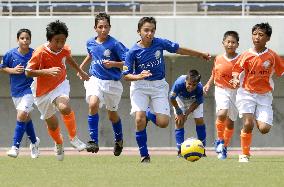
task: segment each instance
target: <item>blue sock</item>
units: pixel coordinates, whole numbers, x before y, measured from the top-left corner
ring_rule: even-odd
[[[121,119],[119,119],[119,121],[115,123],[112,123],[113,130],[114,134],[114,138],[116,142],[121,140],[123,139],[123,135],[122,128]]]
[[[146,113],[146,118],[151,121],[156,125],[157,125],[156,122],[156,116],[153,112],[152,114],[149,108],[147,108]]]
[[[181,145],[184,141],[184,128],[179,128],[181,129],[175,129],[175,134],[176,142],[176,146],[179,152],[181,149]]]
[[[144,130],[136,132],[136,139],[139,149],[141,157],[149,156],[148,152],[147,143],[147,138],[146,127]]]
[[[34,144],[36,143],[36,137],[33,124],[32,120],[31,120],[27,122],[26,125],[26,135],[27,133],[29,140],[30,138],[31,143]]]
[[[196,125],[196,130],[198,139],[203,142],[204,148],[206,145],[206,128],[205,124],[201,125]]]
[[[13,145],[17,147],[18,148],[19,148],[22,138],[25,132],[26,127],[26,123],[25,122],[21,122],[17,121],[16,124],[16,126],[14,132]]]
[[[94,115],[88,115],[88,119],[89,131],[90,138],[98,144],[98,129],[99,117],[98,113]]]

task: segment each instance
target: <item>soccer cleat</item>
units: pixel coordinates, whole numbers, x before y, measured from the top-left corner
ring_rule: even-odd
[[[35,144],[32,144],[31,142],[30,146],[31,154],[31,158],[38,158],[40,153],[39,150],[40,139],[37,137],[36,138],[37,142],[36,140]]]
[[[12,146],[10,150],[8,152],[7,150],[7,155],[13,158],[17,158],[17,157],[19,153],[19,148],[15,147],[17,146]]]
[[[82,150],[86,149],[86,144],[84,143],[79,139],[78,138],[76,135],[71,141],[70,139],[70,142],[72,146],[73,147],[80,152],[80,151],[84,151]]]
[[[122,140],[115,142],[114,149],[113,153],[114,153],[115,156],[119,156],[121,153],[123,149],[123,140]]]
[[[64,157],[64,148],[63,144],[55,144],[55,153],[58,161],[63,161]]]
[[[150,163],[150,156],[149,155],[147,156],[141,158],[141,163]]]
[[[181,156],[181,152],[180,149],[177,153],[177,158],[183,158],[182,154]]]
[[[202,154],[202,157],[207,157],[205,150],[204,148],[204,154]]]
[[[86,146],[87,153],[88,152],[97,153],[99,151],[99,147],[97,143],[96,142],[91,140],[90,142],[89,140]]]
[[[215,146],[215,152],[217,153],[221,153],[224,148],[224,140],[215,140],[214,144]]]
[[[239,155],[239,162],[245,163],[249,162],[249,160],[250,156],[248,155]]]
[[[219,153],[218,154],[217,158],[221,160],[225,160],[227,157],[227,147],[224,147],[222,151]]]

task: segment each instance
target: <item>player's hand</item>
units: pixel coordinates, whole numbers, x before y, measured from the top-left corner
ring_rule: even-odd
[[[185,120],[186,120],[183,114],[179,115],[177,115],[175,116],[175,120],[177,124],[184,124]]]
[[[149,70],[144,70],[137,76],[139,76],[139,80],[142,80],[153,75],[151,73]]]
[[[205,60],[208,61],[211,59],[211,55],[208,53],[202,53],[200,57]]]
[[[90,78],[89,76],[85,71],[81,70],[81,71],[77,73],[77,76],[82,80],[88,81]]]
[[[14,72],[12,73],[17,74],[19,74],[23,73],[25,69],[24,66],[23,66],[20,64],[19,64],[15,67],[14,68]]]
[[[104,59],[103,64],[107,69],[108,67],[108,69],[113,67],[113,61],[105,60]]]
[[[208,85],[207,83],[203,88],[203,92],[206,96],[208,94],[210,87],[209,83]]]
[[[235,88],[239,87],[240,82],[238,78],[234,78],[230,80],[229,83]]]
[[[53,68],[46,69],[46,73],[47,75],[56,76],[61,72],[61,68],[59,67],[51,67]]]

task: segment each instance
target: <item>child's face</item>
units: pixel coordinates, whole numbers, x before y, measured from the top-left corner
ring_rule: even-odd
[[[223,42],[222,41],[224,47],[227,54],[233,54],[235,53],[237,48],[238,48],[239,44],[235,37],[228,35],[230,36],[227,36]]]
[[[102,19],[104,20],[99,20],[96,27],[95,28],[96,33],[97,31],[98,37],[98,38],[105,39],[108,37],[110,30],[111,27],[106,19]]]
[[[190,78],[189,77],[186,81],[186,89],[189,93],[190,92],[196,89],[198,84],[199,83],[194,80]]]
[[[155,25],[153,23],[145,22],[141,28],[138,32],[139,36],[140,35],[143,42],[151,42],[153,39],[155,34],[156,28],[155,30]]]
[[[29,34],[25,32],[22,32],[17,40],[18,44],[21,49],[29,49],[29,45],[31,44],[31,38]]]
[[[54,36],[53,36],[51,40],[50,42],[49,40],[49,46],[50,50],[54,51],[52,52],[57,52],[61,51],[65,44],[66,40],[66,36],[63,34],[59,34]]]
[[[252,36],[252,40],[255,47],[255,48],[260,49],[265,47],[267,42],[271,39],[270,38],[269,35],[268,37],[264,30],[260,29],[255,29],[257,30],[253,31]]]

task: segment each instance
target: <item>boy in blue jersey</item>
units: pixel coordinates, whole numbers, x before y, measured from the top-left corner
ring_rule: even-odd
[[[179,44],[172,42],[168,40],[154,37],[156,29],[156,20],[152,17],[142,17],[138,23],[138,29],[137,31],[141,38],[129,51],[126,56],[124,71],[124,76],[125,80],[131,81],[130,93],[131,105],[132,105],[131,114],[135,114],[136,132],[136,140],[139,148],[141,159],[141,163],[150,163],[150,156],[148,152],[146,126],[148,120],[150,120],[161,128],[165,128],[169,125],[170,111],[168,97],[169,86],[165,79],[165,65],[163,55],[163,50],[166,50],[171,53],[175,53],[183,55],[189,55],[199,57],[208,60],[210,59],[210,54],[199,52],[194,50],[180,47]],[[146,111],[149,105],[151,107],[151,111],[147,111],[147,116]]]
[[[17,40],[19,47],[11,49],[4,55],[3,60],[1,64],[1,68],[3,72],[10,74],[10,87],[12,99],[15,106],[17,110],[17,119],[16,126],[14,132],[13,145],[7,153],[8,156],[15,158],[19,155],[19,149],[22,138],[25,132],[26,132],[31,142],[30,146],[31,152],[31,157],[36,159],[39,155],[39,151],[38,147],[40,142],[40,138],[36,137],[32,121],[30,117],[30,113],[33,109],[33,104],[34,102],[30,86],[33,80],[32,78],[26,77],[25,72],[25,68],[32,55],[33,49],[28,46],[31,44],[31,31],[27,29],[20,29],[17,33]]]
[[[181,75],[175,82],[170,93],[170,101],[174,109],[175,117],[175,133],[176,145],[178,152],[178,157],[181,157],[181,145],[184,140],[184,124],[191,113],[194,118],[196,126],[196,130],[198,139],[202,142],[205,147],[206,143],[206,133],[205,126],[203,118],[203,87],[200,81],[201,77],[197,70],[190,70],[187,75]]]
[[[98,36],[90,38],[87,42],[87,48],[88,54],[80,66],[82,69],[87,64],[91,62],[89,72],[91,76],[90,80],[83,82],[86,90],[86,100],[89,105],[89,115],[88,117],[89,131],[91,139],[87,145],[87,151],[90,152],[97,153],[99,149],[98,128],[99,119],[98,110],[105,103],[109,119],[112,124],[114,135],[114,149],[113,151],[115,156],[119,156],[121,154],[123,147],[123,136],[121,120],[117,112],[123,89],[122,85],[120,81],[122,75],[121,72],[125,59],[125,54],[128,49],[120,42],[111,36],[109,34],[111,26],[110,23],[110,17],[105,13],[99,13],[95,19],[95,30]]]

